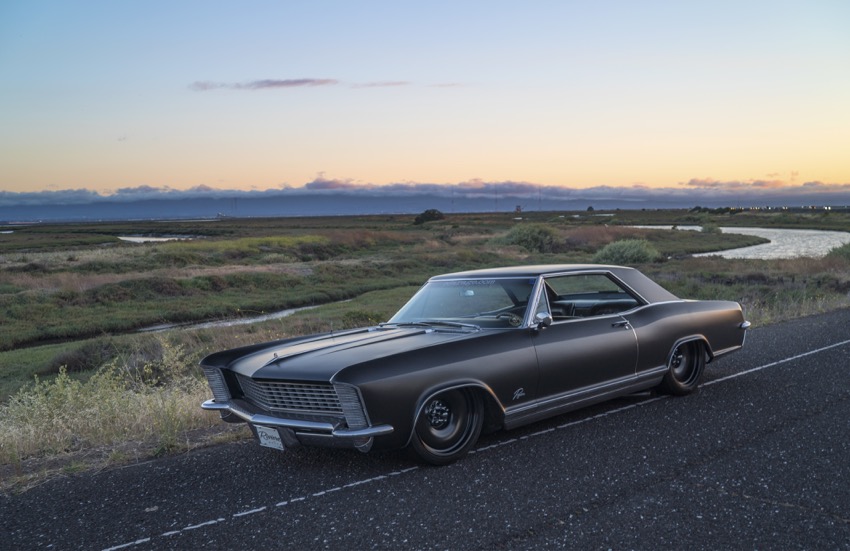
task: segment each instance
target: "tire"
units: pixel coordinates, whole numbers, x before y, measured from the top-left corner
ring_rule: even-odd
[[[702,342],[697,341],[691,341],[679,345],[674,349],[668,362],[668,369],[658,389],[661,393],[676,395],[686,395],[696,391],[701,380],[705,365],[705,356]]]
[[[480,393],[470,388],[461,388],[443,392],[428,399],[422,407],[415,423],[411,443],[412,452],[424,462],[434,465],[447,465],[465,456],[476,443],[481,432],[484,418],[483,403]]]

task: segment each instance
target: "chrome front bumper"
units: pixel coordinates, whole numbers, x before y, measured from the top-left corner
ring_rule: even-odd
[[[249,411],[248,407],[243,406],[239,400],[233,400],[221,402],[214,400],[207,400],[200,406],[206,410],[219,411],[224,416],[231,414],[250,424],[291,430],[300,443],[312,445],[319,445],[331,447],[353,447],[365,452],[371,449],[373,437],[391,434],[394,429],[391,425],[379,425],[357,429],[341,428],[329,422],[314,421],[284,418]]]

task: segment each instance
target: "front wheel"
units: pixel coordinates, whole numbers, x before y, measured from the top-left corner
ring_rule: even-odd
[[[702,343],[695,341],[678,345],[669,359],[667,372],[658,388],[662,392],[675,395],[684,395],[694,392],[697,388],[702,376],[705,364],[705,356]]]
[[[479,393],[473,389],[463,388],[446,391],[428,399],[422,408],[417,418],[411,443],[412,450],[421,460],[434,465],[444,465],[454,462],[467,454],[477,441],[483,425],[483,402]]]

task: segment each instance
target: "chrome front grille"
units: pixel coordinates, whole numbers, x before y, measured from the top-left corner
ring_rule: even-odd
[[[230,400],[231,396],[220,369],[207,367],[204,367],[203,370],[212,391],[214,399],[218,402],[226,402]]]
[[[334,386],[340,402],[348,427],[354,429],[366,428],[369,424],[368,419],[362,405],[360,395],[355,387],[347,384],[335,384]]]
[[[244,393],[246,400],[264,409],[274,412],[291,412],[303,414],[316,414],[338,416],[342,416],[344,412],[338,396],[332,385],[328,384],[311,384],[277,381],[257,380],[238,374],[238,381]]]

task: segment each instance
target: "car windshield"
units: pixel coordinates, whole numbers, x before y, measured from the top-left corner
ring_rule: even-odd
[[[390,319],[389,324],[449,322],[458,322],[491,327],[516,327],[522,323],[535,282],[535,278],[433,280],[424,285],[397,314]]]

